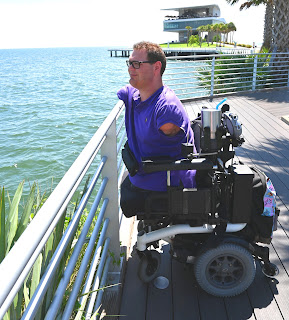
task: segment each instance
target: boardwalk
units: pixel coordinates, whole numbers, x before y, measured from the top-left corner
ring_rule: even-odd
[[[211,320],[223,320],[227,319],[238,320],[244,319],[269,320],[289,319],[289,221],[288,217],[289,199],[289,126],[280,120],[282,116],[289,115],[289,90],[256,93],[228,97],[228,103],[233,111],[237,113],[243,125],[243,134],[246,141],[241,148],[236,149],[237,156],[246,164],[254,164],[258,166],[271,178],[278,194],[278,205],[282,211],[279,220],[278,229],[274,234],[273,242],[270,246],[270,260],[278,266],[280,273],[276,279],[269,279],[264,276],[258,266],[256,277],[253,283],[247,291],[236,297],[230,298],[219,298],[211,296],[198,287],[193,275],[192,267],[183,265],[171,259],[168,253],[169,245],[165,243],[162,247],[162,267],[161,274],[169,279],[170,285],[164,290],[156,289],[152,284],[146,285],[142,283],[137,276],[138,259],[134,247],[128,260],[124,285],[120,313],[120,319],[133,320],[192,320],[196,319]],[[208,99],[189,102],[185,103],[189,116],[193,119],[203,105],[215,106],[222,98],[216,98],[211,103]],[[133,243],[137,241],[134,234]]]

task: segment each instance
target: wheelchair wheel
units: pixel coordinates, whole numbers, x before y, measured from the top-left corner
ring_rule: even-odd
[[[149,250],[150,257],[146,255],[145,255],[141,258],[140,263],[138,269],[138,275],[141,280],[145,283],[149,283],[157,277],[161,262],[161,260],[160,253],[154,250],[150,251]]]
[[[255,261],[250,252],[241,246],[231,243],[227,243],[206,251],[197,258],[194,268],[196,279],[200,286],[203,289],[210,294],[221,297],[228,297],[237,295],[243,292],[250,286],[254,279],[256,271]]]

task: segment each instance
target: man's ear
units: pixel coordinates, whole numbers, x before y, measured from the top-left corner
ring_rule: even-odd
[[[155,64],[155,70],[159,72],[160,74],[162,66],[162,65],[161,61],[156,61]]]

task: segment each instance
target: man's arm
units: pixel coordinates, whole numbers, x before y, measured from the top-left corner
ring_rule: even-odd
[[[176,125],[172,123],[167,123],[163,125],[160,128],[160,129],[165,135],[170,136],[174,136],[182,129]]]

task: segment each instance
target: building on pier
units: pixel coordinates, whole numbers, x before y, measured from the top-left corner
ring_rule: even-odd
[[[166,32],[174,32],[178,33],[179,37],[178,42],[187,42],[188,33],[186,27],[188,26],[192,27],[192,34],[197,34],[197,28],[204,25],[222,23],[226,23],[225,19],[221,17],[221,12],[219,6],[216,4],[209,5],[198,6],[184,7],[163,9],[162,10],[176,11],[177,13],[174,15],[167,15],[163,23],[163,30]]]

